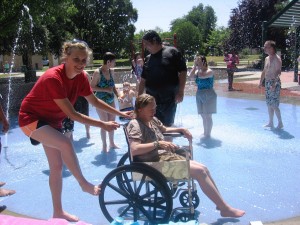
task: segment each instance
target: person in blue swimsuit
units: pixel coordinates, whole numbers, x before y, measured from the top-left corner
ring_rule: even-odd
[[[103,59],[103,64],[100,68],[95,70],[93,74],[93,77],[91,82],[91,86],[97,97],[105,102],[111,106],[115,108],[114,95],[118,96],[119,98],[119,94],[115,86],[115,83],[113,79],[113,72],[114,72],[112,68],[114,68],[116,63],[116,56],[110,52],[105,52]],[[109,113],[103,110],[97,108],[96,110],[99,116],[102,121],[115,121],[115,115]],[[109,140],[109,149],[119,148],[114,142],[114,131],[108,132]],[[108,151],[106,140],[106,131],[101,128],[101,137],[103,145],[103,153]]]
[[[217,97],[216,93],[213,88],[214,82],[214,77],[213,72],[208,66],[207,61],[205,56],[196,56],[194,66],[191,71],[189,75],[195,75],[195,81],[198,86],[196,96],[196,100],[198,112],[201,116],[203,120],[204,136],[205,138],[209,138],[211,135],[212,127],[213,125],[212,114],[216,112],[216,105]]]

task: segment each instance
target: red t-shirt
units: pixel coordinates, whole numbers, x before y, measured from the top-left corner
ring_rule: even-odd
[[[61,65],[48,69],[38,80],[32,89],[22,102],[19,114],[19,126],[22,127],[27,125],[37,120],[47,122],[51,126],[55,128],[62,128],[62,120],[66,118],[66,114],[62,111],[54,101],[54,99],[63,99],[68,98],[73,106],[79,95],[80,96],[87,96],[93,93],[91,88],[87,77],[85,73],[83,72],[79,74],[72,79],[67,78],[65,71],[65,65],[61,63]]]

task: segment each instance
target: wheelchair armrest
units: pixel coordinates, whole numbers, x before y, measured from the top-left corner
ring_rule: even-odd
[[[164,136],[169,137],[180,137],[184,136],[184,134],[179,132],[166,132],[168,133],[163,133]]]

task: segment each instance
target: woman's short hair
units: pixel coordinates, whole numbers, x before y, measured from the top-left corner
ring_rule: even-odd
[[[135,112],[137,115],[138,110],[143,108],[147,106],[150,103],[155,101],[154,97],[148,94],[141,94],[143,95],[139,95],[136,99],[135,104]]]
[[[88,44],[84,41],[79,40],[75,39],[71,40],[73,41],[67,41],[63,44],[61,52],[62,52],[61,60],[64,61],[65,61],[67,57],[71,54],[73,49],[85,50],[87,54],[87,62],[89,62],[91,58],[92,54],[92,50],[89,48]]]

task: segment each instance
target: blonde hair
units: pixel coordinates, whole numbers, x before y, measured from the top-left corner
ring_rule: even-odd
[[[123,88],[125,86],[131,87],[131,84],[128,82],[124,82],[123,84]]]
[[[91,57],[92,53],[92,51],[88,46],[86,42],[77,40],[73,40],[73,41],[64,42],[63,46],[62,47],[62,53],[61,60],[64,61],[65,61],[68,56],[71,55],[72,51],[72,50],[76,49],[81,50],[85,50],[87,54],[87,63],[88,63]]]
[[[153,102],[155,101],[154,97],[148,94],[141,94],[143,95],[139,95],[136,99],[135,104],[135,112],[136,116],[138,114],[138,110],[143,108],[147,106],[148,104]]]

